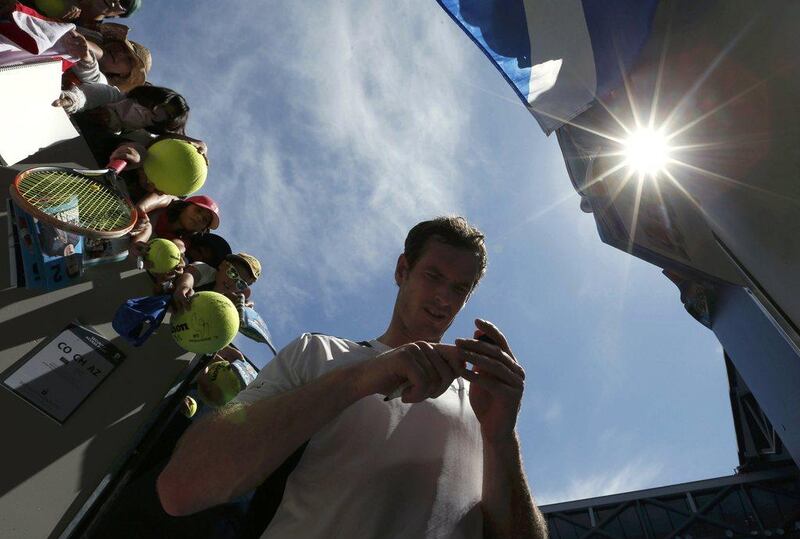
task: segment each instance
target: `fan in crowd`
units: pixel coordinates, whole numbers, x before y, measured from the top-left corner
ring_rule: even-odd
[[[149,174],[145,162],[155,144],[170,139],[190,145],[208,166],[208,148],[202,140],[189,136],[186,131],[190,108],[185,98],[175,90],[154,84],[148,80],[153,61],[150,49],[129,38],[130,27],[107,19],[131,17],[141,6],[141,0],[0,0],[0,66],[52,58],[61,58],[63,71],[61,95],[52,105],[64,108],[83,136],[98,163],[119,159],[126,162],[126,170],[121,174],[137,211],[137,222],[131,234],[129,253],[134,259],[143,253],[150,239],[158,237],[174,241],[184,258],[183,264],[168,274],[153,276],[157,289],[169,288],[175,279],[182,276],[185,264],[192,264],[192,269],[184,279],[192,278],[199,263],[203,275],[208,276],[221,269],[219,281],[246,282],[245,289],[228,295],[235,299],[249,298],[249,286],[259,276],[227,259],[232,250],[222,237],[208,232],[219,227],[220,210],[216,202],[206,195],[192,195],[205,179],[186,188],[171,191],[160,188]],[[245,278],[238,280],[225,277],[238,269]]]

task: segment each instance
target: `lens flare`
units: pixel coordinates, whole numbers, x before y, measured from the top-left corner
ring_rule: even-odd
[[[640,128],[629,136],[624,145],[624,153],[627,165],[636,172],[654,177],[664,170],[670,159],[670,147],[664,134],[659,131],[649,128]]]

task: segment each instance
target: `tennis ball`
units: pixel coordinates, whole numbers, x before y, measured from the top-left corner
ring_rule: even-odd
[[[204,291],[193,294],[190,300],[190,309],[174,315],[171,320],[171,327],[172,335],[178,345],[190,352],[201,354],[211,354],[218,351],[231,343],[239,328],[239,314],[231,300],[221,294],[211,291]]]
[[[147,251],[146,260],[152,263],[150,270],[155,273],[167,273],[173,270],[181,263],[182,259],[180,250],[176,244],[170,240],[159,238],[151,240],[148,244],[149,247]]]
[[[227,403],[237,395],[244,387],[244,385],[234,369],[228,361],[223,360],[211,363],[197,379],[198,391],[198,395],[203,402],[210,406],[216,407],[221,406]]]
[[[36,0],[35,3],[36,9],[41,13],[50,18],[59,18],[63,16],[67,9],[66,2],[63,0]]]
[[[166,194],[177,196],[186,196],[200,189],[206,180],[207,172],[207,165],[205,159],[194,146],[185,141],[173,139],[165,139],[155,143],[148,148],[143,164],[144,171],[149,181],[160,191]]]
[[[197,411],[198,407],[197,401],[193,398],[189,396],[185,396],[181,408],[181,412],[185,417],[190,418],[194,416]]]

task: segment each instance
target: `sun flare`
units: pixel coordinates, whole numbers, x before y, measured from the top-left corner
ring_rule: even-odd
[[[654,177],[663,171],[670,159],[670,148],[667,137],[661,131],[650,128],[640,128],[629,135],[624,144],[625,163],[635,172]]]

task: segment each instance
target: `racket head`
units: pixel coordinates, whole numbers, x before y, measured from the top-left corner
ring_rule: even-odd
[[[136,221],[136,212],[132,202],[109,182],[105,175],[114,173],[106,170],[94,171],[75,170],[63,167],[37,167],[20,172],[10,186],[10,196],[20,208],[40,220],[46,222],[59,229],[92,238],[116,238],[124,235],[132,229]]]

